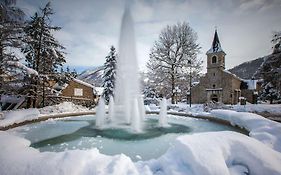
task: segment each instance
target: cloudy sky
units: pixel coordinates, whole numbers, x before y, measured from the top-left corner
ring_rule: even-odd
[[[226,68],[228,69],[243,62],[251,60],[271,53],[272,44],[270,42],[272,31],[281,31],[281,0],[131,0],[131,10],[135,22],[137,53],[140,69],[145,71],[145,65],[149,57],[149,53],[154,42],[158,37],[161,30],[167,25],[175,24],[178,22],[187,21],[190,25],[198,34],[198,41],[202,48],[201,53],[199,57],[206,61],[205,52],[211,47],[215,26],[218,28],[218,32],[222,47],[226,53]],[[67,49],[67,65],[74,67],[79,70],[89,67],[102,65],[111,45],[117,46],[120,30],[121,19],[124,9],[127,0],[51,0],[55,13],[52,18],[54,24],[62,27],[62,30],[55,34],[58,39]],[[18,0],[17,5],[25,11],[28,17],[49,1],[47,0]],[[204,67],[206,67],[206,62],[204,62]]]

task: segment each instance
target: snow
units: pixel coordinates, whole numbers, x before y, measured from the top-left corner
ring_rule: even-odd
[[[96,87],[92,85],[81,80],[74,78],[72,80],[78,83],[86,86],[94,89]]]
[[[256,90],[257,88],[257,82],[261,81],[259,80],[242,80],[247,83],[249,91],[250,90]]]
[[[55,153],[56,152],[45,152],[41,153],[36,149],[29,147],[30,143],[28,140],[15,136],[11,135],[7,132],[0,132],[0,139],[6,141],[0,143],[0,175],[29,174],[118,174],[122,175],[129,174],[133,175],[141,174],[145,175],[158,174],[184,174],[203,175],[222,174],[227,175],[236,173],[241,174],[248,173],[258,175],[262,175],[267,174],[276,175],[281,173],[280,162],[281,164],[281,153],[273,150],[262,143],[252,138],[238,133],[227,131],[222,132],[212,132],[181,136],[176,141],[175,146],[170,148],[164,155],[159,158],[146,161],[133,162],[130,158],[122,154],[113,156],[109,156],[99,153],[98,149],[82,150],[74,150]]]
[[[89,109],[85,107],[78,105],[76,105],[70,102],[65,102],[61,103],[57,105],[49,106],[40,109],[39,108],[40,114],[50,114],[67,113],[80,112],[89,111]]]
[[[98,96],[101,96],[103,94],[104,88],[102,87],[96,87],[94,88],[97,93]]]
[[[11,111],[5,111],[3,112],[4,116],[4,120],[3,118],[0,122],[0,127],[5,127],[13,124],[40,118],[50,114],[53,115],[64,113],[84,112],[89,111],[89,109],[79,105],[76,105],[70,102],[64,102],[62,103],[57,105],[44,107],[45,108],[37,109],[32,108],[30,109],[22,109]]]
[[[246,105],[234,105],[232,106],[233,110],[240,112],[244,112],[261,113],[268,113],[277,115],[281,115],[281,104],[248,104]]]
[[[281,174],[281,124],[264,118],[256,114],[226,110],[214,110],[208,115],[218,118],[229,121],[234,125],[247,129],[249,132],[249,136],[230,131],[210,132],[197,133],[178,137],[173,147],[170,147],[168,151],[159,158],[146,161],[142,161],[140,156],[138,162],[133,162],[128,156],[121,154],[110,156],[101,154],[97,148],[86,150],[71,150],[60,152],[39,152],[37,149],[30,147],[30,141],[7,131],[0,131],[0,166],[0,175],[33,174],[41,174],[39,175],[51,174],[131,174],[130,175],[174,174],[213,175],[218,174],[230,175],[241,174],[251,174],[260,175],[269,174],[273,175]],[[6,122],[17,122],[19,118],[22,120],[40,116],[41,114],[60,113],[75,111],[88,110],[85,108],[68,103],[62,103],[62,104],[41,109],[33,109],[13,111],[6,113],[4,120],[0,120],[1,125]],[[181,111],[192,114],[203,112],[203,105],[193,105],[191,109],[185,104],[181,103],[177,105],[169,105],[171,111]],[[265,110],[272,108],[272,111],[280,112],[280,105],[270,106],[263,105]],[[239,110],[241,106],[238,105],[233,108]]]
[[[4,119],[0,121],[0,127],[2,127],[10,125],[15,123],[19,123],[25,121],[34,119],[38,118],[38,117],[40,113],[38,109],[20,109],[22,110],[17,110],[13,111],[3,112],[4,116]]]
[[[196,174],[200,175],[215,174],[222,174],[226,175],[231,174],[234,172],[240,172],[242,175],[241,169],[251,174],[281,174],[281,169],[278,164],[281,160],[281,154],[267,147],[260,142],[246,136],[233,132],[225,131],[223,132],[214,132],[204,133],[182,136],[178,138],[174,148],[172,148],[163,156],[157,160],[152,160],[144,164],[150,167],[154,174]]]
[[[25,70],[28,75],[33,75],[38,76],[38,72],[33,69],[27,67],[18,61],[7,61],[7,64],[11,66],[14,66],[23,70]]]
[[[223,119],[231,122],[232,125],[236,125],[242,128],[244,128],[250,132],[249,135],[250,136],[262,142],[268,146],[280,152],[281,152],[281,124],[277,122],[264,118],[259,115],[251,113],[245,112],[239,112],[227,110],[223,110],[219,109],[220,110],[215,110],[211,111],[211,115],[216,117],[217,118]]]

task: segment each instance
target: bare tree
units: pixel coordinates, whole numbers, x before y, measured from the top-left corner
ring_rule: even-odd
[[[199,73],[202,68],[202,61],[196,57],[200,50],[200,46],[197,42],[197,35],[195,31],[190,27],[188,23],[184,22],[172,26],[168,25],[160,32],[159,39],[155,43],[151,51],[149,62],[148,61],[147,66],[149,71],[150,77],[157,87],[161,92],[159,92],[167,97],[171,97],[173,105],[176,101],[176,97],[177,93],[184,93],[177,91],[181,83],[183,87],[182,82],[186,82],[185,86],[189,86],[188,80],[190,73],[195,74]]]

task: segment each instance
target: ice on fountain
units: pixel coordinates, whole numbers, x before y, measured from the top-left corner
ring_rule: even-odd
[[[136,55],[135,36],[133,21],[130,10],[127,6],[122,19],[120,36],[119,41],[119,55],[117,58],[116,86],[115,93],[115,107],[114,122],[119,123],[129,123],[133,122],[131,111],[138,111],[143,113],[143,109],[139,109],[141,105],[139,98],[141,98],[139,84],[139,79],[137,59]],[[134,116],[143,117],[142,114],[134,114]],[[138,103],[136,105],[137,110],[131,108],[135,108],[134,103]],[[135,120],[140,120],[139,118]]]
[[[138,133],[141,132],[142,128],[141,130],[141,123],[140,118],[141,120],[139,108],[139,103],[137,99],[134,99],[133,102],[131,109],[131,122],[132,128],[131,128],[133,131]]]
[[[112,96],[110,96],[108,110],[108,120],[111,121],[112,121],[112,120],[114,116],[114,101]]]
[[[167,102],[165,98],[163,98],[160,105],[160,109],[159,120],[159,125],[160,127],[164,127],[168,126],[167,119]]]
[[[139,111],[140,115],[140,120],[143,121],[145,120],[145,113],[146,115],[145,110],[144,101],[142,96],[140,96],[140,98],[138,98]]]
[[[104,124],[105,116],[105,103],[103,98],[101,97],[98,104],[96,112],[96,127],[98,128],[102,128]]]

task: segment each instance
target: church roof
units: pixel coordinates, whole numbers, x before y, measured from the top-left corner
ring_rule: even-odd
[[[224,52],[225,53],[222,49],[219,39],[217,32],[217,30],[215,30],[214,38],[213,41],[212,46],[207,52],[207,54],[220,52]]]

